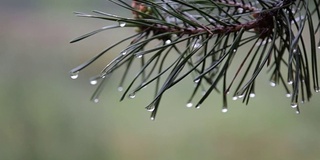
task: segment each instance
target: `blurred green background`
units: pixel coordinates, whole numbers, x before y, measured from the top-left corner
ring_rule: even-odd
[[[251,159],[268,160],[272,159],[293,160],[299,160],[303,159],[316,160],[320,158],[320,124],[320,96],[315,94],[311,102],[301,105],[301,114],[297,116],[290,106],[290,99],[285,98],[285,94],[281,86],[273,88],[269,87],[268,83],[269,75],[262,75],[257,86],[257,97],[251,100],[250,104],[246,106],[239,101],[229,101],[229,113],[221,113],[221,100],[220,95],[211,97],[199,110],[185,107],[186,101],[190,94],[187,84],[183,84],[170,91],[163,99],[156,121],[149,121],[149,112],[145,111],[144,107],[151,92],[140,93],[135,99],[118,102],[121,95],[116,89],[122,72],[114,73],[104,90],[101,101],[96,104],[88,101],[95,88],[89,85],[89,77],[99,72],[101,67],[118,53],[121,48],[109,53],[96,64],[82,72],[77,80],[72,80],[69,76],[69,70],[91,57],[118,39],[124,34],[129,34],[133,31],[129,29],[106,32],[75,44],[69,44],[70,40],[80,35],[111,23],[99,20],[80,18],[75,17],[72,12],[76,11],[89,12],[96,9],[110,13],[127,14],[111,3],[104,0],[79,0],[57,1],[29,0],[2,0],[0,7],[0,137],[0,160],[73,160],[114,159],[118,160],[131,159],[147,160],[178,159],[190,160],[195,159],[233,159],[244,160]]]

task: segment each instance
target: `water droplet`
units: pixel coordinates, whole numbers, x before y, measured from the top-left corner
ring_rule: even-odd
[[[194,83],[199,83],[200,82],[200,78],[196,79],[195,78]]]
[[[227,108],[223,108],[222,111],[224,113],[228,112],[228,109]]]
[[[77,79],[79,75],[79,71],[75,71],[77,72],[71,72],[70,75],[71,79]]]
[[[253,98],[257,95],[254,93],[250,93],[249,97],[250,96],[252,98]]]
[[[169,39],[165,41],[165,44],[168,45],[172,43],[173,42]]]
[[[319,93],[320,92],[320,88],[319,87],[315,87],[315,89],[314,89],[316,93]]]
[[[200,48],[202,45],[200,42],[198,42],[194,44],[193,48],[196,49]]]
[[[123,87],[121,86],[119,86],[118,89],[119,92],[123,91]]]
[[[90,83],[91,85],[95,85],[99,82],[98,81],[94,79],[95,80],[91,80]]]
[[[291,85],[293,84],[293,81],[291,80],[287,82],[290,86]]]
[[[190,102],[186,104],[186,108],[187,107],[189,108],[193,106],[193,103]]]
[[[237,11],[239,13],[243,13],[244,9],[243,11],[243,8],[238,8]]]
[[[242,95],[238,95],[239,100],[240,99],[244,97],[244,94],[240,94]]]
[[[231,99],[233,100],[237,100],[238,98],[239,97],[235,96]]]
[[[293,53],[296,53],[297,51],[297,49],[293,49]]]
[[[233,52],[236,52],[237,50],[238,49],[233,49]]]
[[[197,49],[201,47],[202,45],[202,44],[201,40],[202,42],[201,38],[198,38],[194,39],[194,40],[192,44],[193,49]]]
[[[127,53],[126,49],[125,51],[122,51],[121,53],[124,57]]]
[[[298,106],[298,104],[296,103],[292,103],[291,106],[293,108],[297,108]]]
[[[300,111],[298,110],[296,110],[296,114],[300,114]]]
[[[149,105],[151,106],[146,107],[146,110],[150,112],[153,112],[155,110],[155,106],[153,105]]]
[[[129,98],[133,99],[133,98],[137,97],[136,96],[134,92],[130,94],[129,93]]]
[[[119,21],[119,26],[121,27],[125,27],[126,26],[126,22]]]
[[[155,117],[151,116],[150,118],[153,122],[155,119]]]
[[[320,49],[320,42],[317,48]]]
[[[200,104],[197,104],[195,108],[198,109],[200,109]]]
[[[93,101],[94,103],[98,103],[99,101],[98,97],[97,99],[96,97]]]
[[[171,37],[173,38],[177,38],[178,37],[177,34],[172,34]]]
[[[140,53],[136,53],[135,56],[138,58],[142,58],[143,56],[144,55]]]
[[[142,82],[141,85],[142,87],[143,85],[143,89],[147,88],[148,85],[146,85],[146,82]]]
[[[288,93],[287,92],[286,97],[290,98],[292,96],[290,95],[292,94]]]
[[[275,87],[276,85],[276,83],[272,81],[270,82],[270,86]]]

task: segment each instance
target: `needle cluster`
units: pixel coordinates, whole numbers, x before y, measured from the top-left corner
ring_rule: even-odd
[[[122,101],[127,96],[134,98],[135,94],[147,86],[154,85],[155,94],[146,109],[151,112],[151,119],[154,119],[159,108],[161,99],[166,92],[184,79],[192,80],[195,84],[191,89],[190,96],[187,100],[187,107],[195,106],[197,109],[214,91],[222,94],[222,112],[228,112],[227,95],[231,94],[234,100],[239,99],[246,103],[256,95],[256,79],[266,67],[270,75],[270,86],[283,85],[287,97],[291,97],[291,107],[295,109],[296,113],[300,113],[299,104],[310,100],[312,93],[320,91],[318,71],[318,57],[320,46],[319,38],[320,18],[320,0],[133,0],[130,4],[122,0],[110,0],[122,9],[130,11],[132,17],[123,17],[99,11],[93,11],[94,14],[89,14],[77,12],[75,14],[80,17],[96,18],[116,22],[116,24],[104,27],[81,36],[71,41],[73,43],[105,30],[128,27],[136,28],[131,35],[112,45],[87,61],[70,71],[73,78],[76,78],[79,72],[122,43],[127,43],[127,47],[122,50],[118,55],[102,69],[100,74],[91,78],[92,84],[99,84],[97,89],[91,98],[96,102],[110,74],[122,67],[126,68],[119,85],[119,90],[123,91]],[[129,71],[136,60],[141,64],[139,72],[135,73],[135,77],[125,84]],[[200,99],[194,100],[198,92],[202,94]],[[235,72],[230,72],[230,68],[236,68]]]

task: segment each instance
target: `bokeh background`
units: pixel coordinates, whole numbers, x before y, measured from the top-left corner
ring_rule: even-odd
[[[320,159],[320,106],[320,95],[315,94],[311,102],[301,105],[301,114],[297,116],[290,106],[290,99],[286,98],[282,86],[273,88],[269,86],[269,75],[262,75],[259,79],[259,84],[256,91],[258,95],[247,106],[238,101],[229,101],[229,113],[221,113],[221,99],[219,95],[211,98],[198,110],[184,107],[190,92],[184,83],[169,92],[163,99],[156,121],[149,121],[149,112],[145,111],[144,106],[150,96],[150,92],[139,93],[135,99],[119,102],[121,93],[116,90],[122,72],[113,74],[106,86],[99,103],[94,103],[89,100],[95,88],[89,84],[89,77],[98,73],[101,67],[119,52],[120,48],[109,53],[96,64],[82,72],[77,80],[72,80],[69,76],[69,70],[91,57],[126,34],[133,33],[130,29],[108,31],[75,44],[69,44],[70,40],[83,34],[111,23],[106,21],[74,17],[73,11],[89,12],[96,9],[110,13],[125,14],[129,13],[104,0],[79,0],[57,1],[29,0],[2,0],[0,7],[0,160],[87,160],[104,159],[111,160],[138,159],[143,160],[182,159],[186,160],[199,159],[233,159],[244,160],[251,159],[268,160],[272,159],[293,160],[299,160],[303,159],[316,160]]]

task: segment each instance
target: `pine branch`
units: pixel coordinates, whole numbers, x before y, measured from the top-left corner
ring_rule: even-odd
[[[128,10],[132,13],[132,17],[123,17],[99,11],[93,11],[94,14],[89,14],[77,12],[75,14],[80,17],[96,18],[115,22],[119,24],[104,27],[81,36],[71,41],[73,43],[81,40],[106,30],[127,27],[132,27],[136,29],[136,33],[116,43],[71,71],[71,78],[76,79],[79,72],[87,67],[109,51],[121,44],[129,41],[128,46],[113,60],[104,67],[100,74],[91,78],[91,84],[100,83],[91,100],[97,102],[100,94],[111,73],[125,65],[126,69],[120,82],[119,91],[123,91],[122,101],[126,96],[134,98],[135,94],[147,86],[155,83],[155,97],[146,108],[151,113],[151,120],[155,118],[162,97],[169,89],[188,77],[192,77],[195,85],[186,106],[199,108],[214,90],[222,95],[223,103],[222,112],[228,112],[227,96],[233,89],[233,100],[240,99],[247,104],[251,98],[255,97],[256,91],[256,79],[264,67],[271,73],[270,86],[284,85],[287,97],[291,97],[291,107],[295,109],[296,113],[300,113],[299,102],[303,103],[310,100],[312,93],[320,91],[317,58],[320,49],[319,35],[320,22],[315,22],[313,18],[320,19],[320,0],[256,0],[167,0],[149,1],[135,0],[130,4],[122,0],[109,0],[122,8]],[[133,61],[140,61],[141,66],[140,70],[124,90],[123,86],[130,68],[134,65]],[[227,79],[229,68],[239,65],[232,79]],[[204,93],[194,106],[193,104],[195,95],[200,92]],[[168,56],[175,54],[177,59],[168,62]],[[246,54],[239,52],[240,48],[246,50]],[[240,65],[234,63],[234,59],[240,60]],[[150,47],[155,41],[161,44]]]

